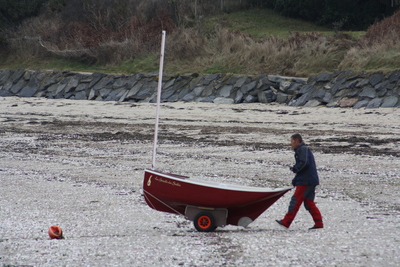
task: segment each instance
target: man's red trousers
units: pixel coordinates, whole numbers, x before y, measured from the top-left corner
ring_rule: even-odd
[[[321,214],[314,201],[315,197],[315,186],[309,185],[297,185],[295,191],[295,192],[291,199],[288,211],[283,220],[280,220],[285,227],[289,228],[295,217],[300,207],[303,202],[305,207],[310,213],[314,221],[316,227],[323,227],[322,215]]]

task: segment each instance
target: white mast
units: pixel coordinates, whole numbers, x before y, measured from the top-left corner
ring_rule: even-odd
[[[154,137],[153,152],[153,156],[152,169],[155,169],[156,155],[156,154],[158,135],[159,114],[161,96],[162,83],[163,71],[164,57],[165,43],[166,31],[162,31],[162,42],[161,46],[160,63],[159,69],[158,86],[157,98],[156,117],[155,128]]]

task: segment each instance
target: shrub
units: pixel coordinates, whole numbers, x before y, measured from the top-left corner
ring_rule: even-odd
[[[400,65],[400,10],[391,16],[369,27],[363,39],[359,42],[357,46],[349,50],[339,67],[342,69],[348,68],[381,70],[394,69],[398,69]]]
[[[323,25],[327,25],[335,27],[340,23],[341,28],[347,30],[364,30],[374,23],[378,19],[390,14],[391,10],[386,8],[382,1],[370,0],[363,1],[345,0],[275,0],[274,7],[277,11],[286,16],[303,19]],[[266,0],[267,2],[273,0]]]
[[[372,45],[378,43],[389,43],[396,44],[400,42],[400,10],[399,10],[391,16],[381,21],[376,23],[370,27],[366,30],[365,40],[367,44]]]
[[[20,1],[12,0],[2,0],[0,3],[0,19],[3,23],[12,24],[18,23],[27,18],[34,16],[38,14],[41,8],[46,1],[47,0],[18,0]]]

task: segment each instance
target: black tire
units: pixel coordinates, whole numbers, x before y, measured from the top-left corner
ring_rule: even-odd
[[[214,224],[216,224],[214,216],[209,212],[199,212],[195,217],[193,223],[194,221],[194,225],[197,231],[202,232],[211,232],[215,230],[217,226]]]

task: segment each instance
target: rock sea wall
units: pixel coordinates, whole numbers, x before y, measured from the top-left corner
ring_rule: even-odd
[[[331,73],[323,73],[307,79],[282,77],[263,74],[258,76],[239,76],[224,74],[213,74],[202,76],[197,74],[187,75],[163,75],[162,102],[174,102],[178,101],[193,102],[209,102],[225,104],[261,102],[266,103],[276,102],[293,106],[314,106],[366,108],[391,107],[400,106],[400,71],[394,71],[388,74],[378,73],[367,74],[359,73],[350,70]],[[158,74],[152,73],[137,73],[130,75],[115,75],[100,73],[78,73],[67,71],[34,71],[22,69],[18,70],[0,70],[0,96],[5,97],[9,96],[59,98],[82,100],[115,101],[126,102],[156,102],[158,79]]]

